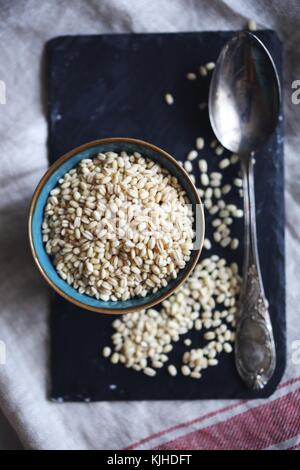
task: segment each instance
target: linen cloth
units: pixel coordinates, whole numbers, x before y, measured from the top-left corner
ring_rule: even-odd
[[[6,84],[6,104],[0,104],[0,150],[1,160],[0,179],[0,340],[6,347],[6,364],[0,366],[0,407],[27,449],[76,449],[167,448],[171,449],[300,448],[300,354],[296,352],[300,342],[299,312],[300,300],[299,280],[300,248],[299,230],[300,222],[300,168],[298,161],[300,106],[291,102],[292,81],[300,78],[300,5],[298,1],[192,0],[77,0],[72,2],[64,0],[38,1],[1,0],[0,8],[0,80]],[[270,399],[245,402],[237,401],[124,402],[74,403],[56,404],[47,400],[48,363],[48,319],[49,291],[33,264],[27,239],[27,218],[29,204],[34,188],[47,167],[46,141],[47,137],[43,50],[47,39],[64,34],[87,34],[143,32],[161,32],[242,29],[248,18],[256,20],[260,27],[275,29],[283,41],[284,53],[286,136],[285,155],[286,211],[287,335],[287,368],[281,384]]]

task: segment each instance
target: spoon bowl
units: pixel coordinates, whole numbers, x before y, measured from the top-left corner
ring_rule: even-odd
[[[209,97],[209,112],[211,124],[218,139],[224,147],[233,152],[241,154],[249,154],[263,145],[273,133],[277,124],[280,105],[280,89],[278,76],[272,59],[267,49],[257,37],[247,32],[241,32],[232,38],[223,49],[218,59],[211,83]]]

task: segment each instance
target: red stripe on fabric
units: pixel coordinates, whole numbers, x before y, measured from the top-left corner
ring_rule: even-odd
[[[300,449],[300,442],[297,444],[287,448],[286,450],[296,450]]]
[[[218,410],[210,412],[202,416],[196,418],[190,421],[189,421],[175,425],[169,428],[153,434],[127,447],[126,450],[129,450],[139,446],[155,438],[157,438],[168,433],[193,424],[200,422],[204,420],[215,416],[220,413],[228,411],[237,407],[246,402],[241,400],[237,403],[230,405],[225,406],[227,407],[219,408]]]
[[[300,376],[296,377],[295,377],[283,383],[278,385],[276,390],[279,390],[286,387],[287,386],[291,385],[300,381]]]
[[[300,390],[298,389],[290,393],[267,404],[262,405],[239,414],[220,423],[195,431],[156,447],[156,449],[189,450],[197,449],[214,450],[247,450],[262,449],[293,437],[300,432],[300,421],[299,417],[300,409]]]
[[[154,439],[162,436],[170,432],[195,424],[204,420],[235,408],[243,404],[248,402],[250,400],[241,400],[236,403],[232,405],[228,405],[217,410],[213,412],[208,413],[205,415],[195,418],[192,420],[180,423],[171,427],[165,429],[152,434],[132,444],[124,449],[127,450],[133,449],[150,441]],[[295,378],[291,379],[284,383],[279,385],[276,390],[281,389],[296,382],[300,381],[300,376]]]

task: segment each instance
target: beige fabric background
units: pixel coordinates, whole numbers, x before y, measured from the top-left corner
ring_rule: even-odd
[[[0,340],[5,341],[7,349],[7,364],[0,366],[0,408],[15,429],[26,448],[41,449],[86,449],[121,448],[149,434],[224,405],[222,401],[188,402],[144,402],[79,404],[53,404],[46,400],[48,365],[48,291],[32,262],[28,248],[26,222],[29,202],[34,188],[47,166],[46,151],[47,130],[43,100],[42,54],[45,41],[57,35],[138,32],[160,32],[241,29],[248,18],[255,19],[262,28],[275,28],[284,43],[286,134],[286,211],[287,295],[288,338],[288,364],[285,379],[299,375],[300,367],[291,362],[292,340],[300,339],[299,316],[300,295],[299,282],[300,251],[299,246],[300,208],[300,172],[299,139],[300,107],[291,103],[291,81],[300,78],[300,2],[289,0],[250,1],[240,0],[86,0],[43,0],[0,0],[0,79],[5,81],[7,89],[7,105],[0,105],[0,334]]]

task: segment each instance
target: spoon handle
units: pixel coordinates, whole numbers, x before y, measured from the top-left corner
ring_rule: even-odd
[[[244,245],[244,257],[243,276],[240,300],[240,310],[237,324],[235,354],[236,366],[241,377],[249,387],[256,390],[264,388],[274,372],[276,361],[276,355],[272,328],[268,306],[268,302],[265,296],[261,275],[257,248],[255,202],[253,167],[253,160],[251,155],[247,157],[241,157],[241,165],[243,177],[244,199],[244,216],[245,222]]]

